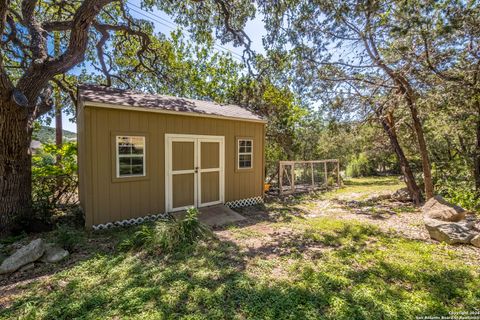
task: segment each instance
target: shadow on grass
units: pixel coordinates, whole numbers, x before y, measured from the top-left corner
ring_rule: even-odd
[[[360,178],[358,179],[346,180],[343,182],[345,186],[380,186],[385,185],[383,186],[397,185],[399,182],[398,178],[394,177],[389,177],[391,178],[376,179]]]
[[[405,203],[387,200],[335,200],[340,206],[341,209],[360,215],[367,217],[373,220],[387,220],[397,215],[402,212],[405,213],[415,213],[418,209],[414,207],[412,203]]]
[[[430,245],[395,238],[369,225],[336,221],[324,229],[312,227],[300,234],[281,234],[276,242],[246,252],[230,241],[210,240],[172,255],[164,255],[151,250],[141,250],[126,252],[115,251],[99,253],[67,270],[62,271],[48,280],[33,287],[28,294],[20,298],[9,308],[0,312],[0,318],[64,319],[77,318],[121,318],[156,319],[160,318],[245,319],[410,319],[423,315],[444,315],[453,310],[473,310],[480,298],[478,275],[460,264],[443,263],[446,257],[433,255]],[[273,261],[274,267],[282,263],[282,254],[295,262],[286,279],[276,279],[269,269],[253,275],[248,269],[248,265],[252,260]],[[301,254],[316,246],[331,249],[318,259],[306,259]],[[134,233],[122,233],[122,237],[127,238]],[[276,257],[272,257],[271,252],[276,252]]]

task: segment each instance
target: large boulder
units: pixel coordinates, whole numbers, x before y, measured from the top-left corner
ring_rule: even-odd
[[[412,201],[408,188],[401,188],[396,191],[391,195],[391,199],[401,202],[407,202]]]
[[[480,248],[480,234],[478,234],[476,235],[472,238],[470,242],[472,242],[470,243],[476,247]]]
[[[431,238],[441,242],[445,242],[448,244],[468,244],[472,239],[475,235],[475,233],[472,233],[469,225],[465,223],[446,222],[441,220],[434,219],[428,218],[424,219],[426,229],[427,229]]]
[[[0,266],[0,274],[4,274],[13,272],[19,269],[23,266],[35,261],[41,257],[44,253],[45,249],[44,241],[41,239],[37,239],[32,241],[27,245],[20,248],[11,256],[6,258]]]
[[[51,244],[47,244],[46,247],[45,251],[43,255],[39,260],[40,261],[46,263],[56,263],[64,259],[69,256],[69,252],[68,251],[63,249],[64,248],[57,247]]]
[[[452,204],[443,199],[442,197],[437,195],[426,202],[422,208],[423,213],[425,218],[436,219],[444,221],[452,222],[456,222],[461,220],[465,218],[466,213],[464,209],[458,206]]]

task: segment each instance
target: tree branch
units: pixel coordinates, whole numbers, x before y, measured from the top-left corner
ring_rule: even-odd
[[[18,82],[17,86],[21,91],[25,93],[29,101],[33,102],[41,91],[54,76],[66,72],[82,61],[88,44],[88,38],[89,29],[102,8],[115,0],[85,0],[76,11],[72,21],[69,42],[67,48],[63,54],[56,58],[44,61],[41,65],[36,68],[32,67],[27,70]],[[24,0],[25,5],[23,9],[24,17],[28,18],[32,14],[29,4],[36,2],[32,1],[25,3],[29,0]]]
[[[37,20],[35,16],[35,8],[37,5],[37,0],[23,0],[21,8],[23,21],[27,27],[31,38],[30,43],[30,49],[32,53],[34,67],[36,65],[41,65],[48,57],[46,41],[46,38],[44,34],[44,30],[41,28],[41,24]]]
[[[252,69],[250,63],[255,57],[255,52],[251,48],[252,41],[251,41],[250,37],[246,34],[244,30],[234,28],[231,24],[231,14],[227,7],[227,3],[223,0],[214,0],[220,9],[223,15],[224,25],[228,32],[232,34],[237,42],[245,46],[243,53],[243,59],[247,65],[250,74],[253,74]]]

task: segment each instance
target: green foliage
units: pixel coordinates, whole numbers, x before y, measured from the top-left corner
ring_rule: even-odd
[[[76,229],[72,227],[65,225],[58,225],[56,229],[53,234],[54,234],[55,243],[62,247],[62,248],[71,252],[75,251],[77,249],[84,243],[85,237],[83,230]]]
[[[148,250],[163,252],[174,252],[190,246],[203,239],[206,239],[212,236],[210,229],[199,221],[198,216],[198,210],[195,208],[189,208],[186,212],[185,216],[177,221],[162,221],[158,222],[153,225],[143,225],[136,231],[131,239],[127,239],[120,243],[119,249],[124,250],[128,250],[134,248],[145,248]]]
[[[43,144],[53,144],[55,141],[55,128],[50,127],[48,126],[42,125],[37,122],[34,128],[34,131],[32,135],[33,140],[35,140],[39,141]],[[64,142],[70,142],[76,140],[77,135],[73,132],[71,132],[67,130],[63,130],[62,134],[64,138]]]
[[[480,196],[471,182],[467,180],[461,181],[450,179],[441,181],[437,181],[436,185],[436,189],[437,193],[441,195],[448,201],[455,204],[460,206],[468,210],[471,210],[479,212],[480,210]]]
[[[347,165],[346,170],[346,175],[349,177],[360,177],[369,176],[375,173],[374,169],[371,164],[370,160],[367,157],[365,153],[361,153],[357,156],[354,156],[351,160]]]
[[[62,148],[58,148],[54,145],[50,144],[45,144],[39,153],[33,155],[32,160],[32,186],[33,208],[36,216],[48,223],[54,210],[69,206],[74,205],[78,202],[77,189],[78,182],[77,173],[77,168],[76,143],[72,142],[68,142],[63,144]],[[57,157],[61,157],[59,163],[56,162]]]

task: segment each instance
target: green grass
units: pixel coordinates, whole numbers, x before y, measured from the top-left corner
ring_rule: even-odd
[[[379,192],[390,191],[395,191],[398,189],[405,187],[405,183],[399,179],[395,176],[387,176],[385,177],[372,177],[352,178],[348,180],[344,181],[344,185],[342,188],[326,193],[325,197],[329,198],[333,198],[339,195],[351,193],[357,193],[366,195]]]
[[[153,254],[144,248],[126,252],[119,250],[102,250],[93,245],[90,249],[95,252],[87,259],[65,269],[46,279],[30,283],[10,307],[0,312],[1,319],[285,319],[414,319],[418,316],[441,316],[456,311],[473,311],[480,306],[480,279],[478,264],[474,267],[468,264],[477,263],[474,259],[447,246],[403,239],[394,233],[385,233],[370,224],[326,218],[304,219],[293,216],[288,222],[267,222],[274,228],[287,226],[295,231],[253,250],[244,250],[240,243],[213,239],[173,254]],[[118,244],[133,236],[138,227],[89,236]],[[259,237],[258,231],[239,227],[228,229],[242,240]],[[347,185],[347,188],[365,188],[365,185]],[[377,188],[376,184],[369,184],[369,188]]]

